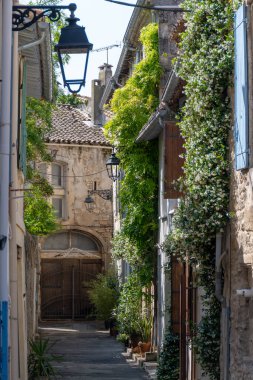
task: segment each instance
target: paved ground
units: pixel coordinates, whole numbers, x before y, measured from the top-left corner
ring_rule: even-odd
[[[126,361],[121,354],[124,350],[122,345],[109,335],[108,331],[103,329],[103,325],[96,322],[67,322],[45,322],[41,323],[40,330],[42,337],[47,338],[55,342],[53,349],[53,353],[63,355],[63,360],[59,363],[54,364],[59,374],[56,379],[69,380],[84,380],[88,379],[97,380],[122,380],[126,379],[137,380],[146,380],[147,376],[142,369]]]

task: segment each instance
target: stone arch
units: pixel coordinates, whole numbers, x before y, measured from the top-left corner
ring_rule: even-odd
[[[67,226],[62,226],[63,230],[67,231],[68,230],[74,230],[85,233],[86,234],[92,238],[97,242],[101,249],[101,253],[103,253],[103,254],[107,251],[107,247],[108,245],[102,236],[92,229],[90,228],[73,225],[69,225]]]

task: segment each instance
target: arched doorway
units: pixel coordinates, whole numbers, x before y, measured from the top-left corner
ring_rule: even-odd
[[[41,319],[88,319],[92,317],[93,310],[87,293],[90,281],[96,278],[97,274],[101,273],[102,267],[101,252],[101,248],[98,243],[94,238],[79,231],[72,230],[57,233],[49,236],[44,242],[42,246],[41,271]]]

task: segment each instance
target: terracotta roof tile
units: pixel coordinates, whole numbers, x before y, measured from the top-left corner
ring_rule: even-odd
[[[110,146],[109,142],[105,139],[102,128],[92,125],[90,116],[86,113],[77,108],[73,107],[69,105],[60,105],[53,111],[52,120],[52,130],[45,136],[46,142],[51,143],[80,144],[99,145],[103,145]]]

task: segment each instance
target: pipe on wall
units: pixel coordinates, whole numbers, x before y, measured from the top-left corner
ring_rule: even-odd
[[[227,253],[226,251],[222,253],[222,233],[220,232],[216,234],[216,242],[215,259],[216,257],[215,264],[216,267],[215,272],[215,295],[217,299],[221,302],[223,302],[224,298],[222,294],[222,275],[221,264],[222,260],[226,254]]]
[[[0,114],[0,179],[0,239],[4,242],[0,246],[0,301],[2,306],[7,309],[3,322],[5,334],[5,339],[2,343],[2,378],[8,380],[9,376],[8,351],[8,328],[9,312],[8,308],[9,298],[9,192],[10,170],[10,141],[11,119],[11,84],[12,80],[11,76],[12,48],[12,0],[2,0],[2,29],[1,33],[2,43],[2,52],[4,52],[1,57],[2,81],[1,93]]]

